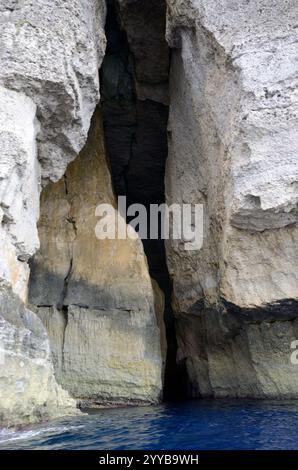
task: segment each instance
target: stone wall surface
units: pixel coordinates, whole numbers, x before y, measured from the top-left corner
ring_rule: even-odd
[[[2,264],[0,261],[0,276],[11,284],[14,291],[25,300],[27,283],[29,271],[26,263],[38,247],[38,238],[36,224],[39,214],[39,195],[42,181],[55,180],[61,178],[68,163],[75,158],[85,143],[92,115],[99,98],[99,84],[98,71],[104,54],[106,42],[104,32],[106,3],[95,0],[77,1],[24,0],[10,2],[0,6],[0,77],[1,109],[0,124],[1,128],[0,209],[2,225],[0,235],[1,241],[4,237],[8,246]]]
[[[15,307],[14,294],[23,301],[27,301],[29,270],[28,261],[39,246],[38,234],[36,225],[39,215],[39,196],[42,182],[55,181],[62,176],[68,163],[75,158],[85,143],[92,115],[99,98],[99,86],[98,69],[104,54],[105,46],[104,24],[106,7],[104,1],[90,0],[24,0],[20,1],[10,0],[0,4],[0,222],[0,287],[5,290],[5,296],[1,296],[0,308],[4,319],[1,323],[1,351],[6,361],[0,372],[1,394],[1,423],[15,425],[63,414],[70,409],[75,413],[75,402],[56,384],[50,357],[48,339],[37,317],[22,305]],[[22,350],[20,354],[13,353],[18,347]],[[42,391],[38,390],[42,383]]]
[[[96,111],[87,143],[77,159],[70,164],[63,179],[56,183],[49,184],[42,193],[39,232],[41,247],[32,261],[29,300],[39,307],[37,311],[47,327],[52,346],[57,379],[82,405],[93,405],[136,403],[155,403],[159,401],[162,391],[162,372],[161,335],[156,314],[163,316],[163,306],[158,287],[153,288],[141,241],[134,232],[134,239],[117,239],[118,227],[115,233],[116,239],[98,240],[95,231],[97,222],[96,207],[100,204],[111,204],[117,217],[116,201],[112,188],[111,179],[106,159],[100,111]]]
[[[297,338],[298,298],[298,263],[297,222],[298,183],[297,36],[298,8],[296,0],[107,0],[7,0],[0,5],[0,423],[11,427],[76,412],[75,403],[61,387],[66,388],[82,405],[157,403],[161,396],[167,345],[163,322],[164,309],[172,314],[169,297],[170,285],[166,263],[173,283],[173,304],[178,345],[177,361],[187,367],[190,396],[298,398],[298,387],[294,365],[290,362],[291,342]],[[110,202],[118,213],[104,147],[100,114],[97,110],[90,130],[90,123],[100,96],[98,72],[105,54],[105,62],[101,73],[105,134],[117,194],[127,194],[132,202],[152,203],[164,201],[163,173],[167,154],[165,186],[167,203],[204,204],[204,244],[199,251],[186,251],[184,241],[168,241],[166,250],[152,250],[154,263],[166,272],[167,299],[150,278],[141,240],[98,240],[95,235],[95,207],[101,202]],[[110,12],[107,23],[108,49],[106,54],[105,26],[107,5]],[[27,306],[29,286],[32,307]],[[166,129],[169,102],[170,108],[167,136]]]
[[[195,203],[204,205],[204,246],[197,252],[185,251],[183,243],[169,242],[167,247],[168,263],[174,284],[175,308],[179,326],[180,358],[188,363],[192,386],[198,391],[201,382],[199,354],[194,352],[195,347],[202,347],[206,374],[214,377],[220,368],[233,368],[233,353],[226,362],[211,354],[212,347],[219,347],[224,338],[199,335],[196,346],[187,336],[187,322],[198,323],[204,330],[205,312],[215,308],[221,314],[213,320],[214,328],[220,329],[224,312],[233,319],[235,312],[239,315],[243,312],[250,321],[262,322],[262,333],[258,335],[257,327],[246,327],[251,346],[254,341],[252,331],[256,330],[255,347],[261,342],[259,361],[265,365],[256,374],[261,392],[251,389],[244,365],[240,362],[238,374],[242,383],[242,394],[271,396],[298,395],[297,384],[293,373],[289,373],[290,339],[295,337],[290,323],[281,324],[279,320],[294,320],[298,315],[298,269],[297,217],[298,186],[297,143],[297,32],[298,7],[295,1],[242,1],[168,0],[167,40],[173,48],[170,81],[169,155],[166,174],[166,190],[168,203]],[[233,373],[219,389],[212,381],[208,394],[238,396],[232,385]],[[288,337],[278,353],[272,346],[271,336],[279,337],[278,331],[284,331],[288,326]],[[261,387],[267,373],[272,376],[272,387]],[[279,386],[279,374],[288,382],[288,391]],[[225,344],[235,348],[239,338],[232,337]],[[255,362],[250,357],[250,345],[246,352],[250,367],[255,368]],[[269,336],[269,321],[277,321]]]
[[[77,414],[75,401],[57,383],[54,375],[49,340],[46,331],[40,319],[20,301],[19,297],[12,293],[10,288],[2,285],[0,289],[0,420],[1,426],[15,426],[35,423],[41,420],[53,419],[65,415]]]
[[[27,288],[29,269],[27,262],[39,245],[36,225],[39,215],[39,194],[40,166],[37,159],[36,136],[38,129],[38,123],[35,117],[36,106],[32,100],[24,94],[0,87],[0,149],[1,153],[0,168],[0,244],[1,248],[0,271],[0,280],[5,280],[13,286],[15,292],[25,301],[27,294]]]
[[[98,70],[104,55],[106,42],[104,33],[105,13],[106,7],[104,1],[90,0],[21,0],[0,6],[0,22],[1,26],[0,39],[0,83],[7,88],[22,92],[31,98],[37,106],[37,114],[41,125],[38,137],[38,155],[42,168],[43,179],[57,180],[62,176],[68,163],[75,158],[85,143],[92,115],[99,98],[99,85]]]

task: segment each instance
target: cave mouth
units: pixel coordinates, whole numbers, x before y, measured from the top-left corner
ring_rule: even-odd
[[[159,204],[165,203],[165,169],[168,152],[167,139],[167,127],[169,107],[168,87],[170,59],[170,51],[165,40],[166,8],[165,2],[158,0],[148,1],[142,0],[120,8],[116,0],[108,0],[107,4],[108,8],[106,24],[107,50],[100,72],[101,84],[101,105],[106,148],[114,189],[116,196],[126,196],[127,206],[140,203],[146,207],[148,216],[148,228],[150,224],[150,204]],[[165,245],[159,234],[159,239],[142,239],[145,253],[147,257],[150,275],[158,284],[165,296],[165,319],[167,342],[167,353],[163,397],[165,401],[179,400],[187,397],[187,381],[185,367],[176,363],[177,347],[174,316],[171,304],[172,285],[167,266]]]

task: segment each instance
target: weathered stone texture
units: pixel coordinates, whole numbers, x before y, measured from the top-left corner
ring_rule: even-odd
[[[13,294],[8,287],[1,285],[0,290],[0,418],[1,426],[14,426],[34,423],[44,419],[51,419],[64,415],[76,413],[75,402],[56,382],[51,357],[49,340],[45,329],[40,319],[21,302],[17,296]]]
[[[167,37],[173,48],[171,74],[171,101],[169,131],[169,155],[166,180],[167,202],[204,203],[204,246],[199,252],[185,252],[182,244],[169,242],[168,247],[168,264],[174,283],[176,314],[196,311],[196,315],[204,315],[204,310],[210,306],[221,311],[221,301],[227,301],[241,309],[263,313],[263,319],[274,311],[287,311],[290,317],[297,317],[298,279],[297,206],[298,197],[297,132],[297,38],[295,27],[298,17],[297,2],[260,0],[256,2],[168,0],[168,14]],[[270,367],[276,368],[290,385],[287,392],[280,387],[264,388],[262,394],[280,396],[298,393],[293,373],[288,376],[287,365],[283,368],[272,352],[272,363],[264,366],[257,379],[261,383]],[[256,330],[256,344],[261,343],[265,352],[260,357],[270,356],[271,345],[264,323],[261,336]],[[222,365],[223,369],[229,366],[217,356],[217,361],[207,362],[210,375]],[[214,395],[225,394],[237,395],[235,390],[223,384],[221,392],[214,386]],[[181,348],[189,339],[179,330]],[[283,361],[288,364],[288,349],[284,348]],[[277,322],[270,334],[279,336]],[[239,367],[245,384],[245,367]],[[253,327],[249,327],[250,339],[253,343]],[[198,337],[198,343],[208,341],[207,337]],[[287,326],[280,323],[281,331]],[[230,355],[229,368],[233,361]]]
[[[0,285],[10,289],[26,302],[29,272],[28,261],[39,245],[36,223],[39,216],[39,197],[42,181],[56,180],[62,176],[69,161],[74,159],[85,143],[92,115],[99,98],[99,87],[98,70],[105,51],[104,29],[106,2],[94,0],[29,0],[11,1],[0,4],[0,225]],[[68,406],[54,379],[53,369],[50,365],[49,353],[44,350],[48,347],[45,331],[34,327],[40,324],[39,320],[23,306],[14,311],[15,303],[12,291],[12,300],[0,305],[6,316],[0,328],[4,343],[1,347],[8,358],[0,372],[2,421],[6,424],[21,424],[64,413],[63,404]],[[19,356],[13,357],[12,350],[22,344],[24,368],[19,365]],[[23,326],[22,310],[34,328],[28,333]],[[74,401],[68,399],[69,407],[74,410]],[[16,324],[10,323],[10,315]],[[29,344],[23,344],[29,338]]]
[[[105,2],[93,0],[48,0],[24,0],[11,5],[0,7],[0,83],[8,88],[23,92],[29,96],[37,106],[38,118],[41,124],[38,140],[38,156],[42,166],[42,174],[45,179],[57,180],[62,176],[69,161],[74,159],[85,143],[92,115],[99,98],[99,86],[98,71],[105,49],[104,23],[105,19]]]
[[[41,218],[39,224],[41,247],[33,260],[30,287],[30,301],[39,307],[54,306],[39,309],[40,315],[47,326],[53,347],[57,377],[60,383],[84,405],[100,405],[112,403],[157,403],[161,396],[162,386],[162,371],[161,336],[155,312],[155,298],[141,239],[101,240],[96,238],[95,229],[98,220],[94,211],[99,204],[108,203],[114,207],[117,215],[115,198],[112,189],[111,179],[106,160],[100,112],[96,111],[86,146],[77,159],[69,165],[63,180],[46,186],[41,199]],[[156,300],[157,310],[162,310],[157,296]]]
[[[189,376],[189,394],[193,397],[211,397],[224,398],[228,397],[243,398],[280,398],[284,399],[297,398],[298,382],[297,365],[291,363],[291,342],[297,339],[298,331],[298,320],[276,321],[259,321],[245,320],[238,315],[212,309],[207,309],[203,312],[181,315],[177,320],[177,332],[179,340],[179,348],[178,361],[185,361]]]
[[[1,154],[0,163],[0,248],[1,252],[0,267],[0,281],[7,280],[13,287],[15,292],[24,300],[26,299],[29,270],[27,262],[38,247],[39,243],[36,225],[39,214],[39,198],[40,168],[37,158],[37,152],[35,139],[38,128],[38,123],[35,117],[36,107],[32,100],[22,93],[8,90],[0,86],[0,150]]]

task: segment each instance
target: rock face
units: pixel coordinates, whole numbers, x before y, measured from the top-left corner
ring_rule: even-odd
[[[149,2],[145,0],[116,0],[119,7],[121,24],[126,33],[130,50],[133,55],[134,59],[136,90],[139,99],[144,100],[152,100],[167,105],[169,100],[168,91],[169,66],[170,60],[169,48],[165,37],[166,15],[166,0],[152,0]]]
[[[9,282],[16,293],[25,300],[29,270],[26,263],[38,247],[38,238],[36,223],[39,213],[39,197],[41,180],[56,180],[62,176],[69,161],[73,160],[85,143],[92,115],[99,97],[98,69],[104,54],[105,40],[103,29],[105,18],[105,4],[94,0],[78,1],[57,1],[54,8],[50,0],[39,0],[33,4],[30,0],[22,2],[11,2],[7,5],[0,6],[0,87],[1,107],[0,116],[1,144],[0,216],[2,223],[0,235],[0,243],[8,245],[3,258],[0,263],[0,277]]]
[[[154,7],[149,16],[148,6],[144,9],[145,2],[109,2],[106,31],[107,37],[107,50],[101,71],[101,98],[105,138],[112,179],[116,194],[127,197],[127,205],[142,204],[150,211],[150,204],[160,204],[164,202],[164,177],[167,154],[167,129],[168,106],[159,101],[162,91],[167,88],[169,52],[165,39],[165,4],[162,9],[159,2],[153,2]],[[164,244],[162,240],[143,240],[151,275],[165,291],[168,280],[165,256]],[[157,94],[151,99],[144,96],[140,97],[137,92],[141,82],[143,86],[153,87]],[[152,34],[144,34],[144,23]],[[147,69],[146,74],[142,75],[141,71]]]
[[[54,6],[50,0],[39,0],[33,4],[30,0],[25,0],[20,3],[12,1],[5,5],[0,6],[0,78],[1,108],[0,125],[1,135],[0,214],[2,225],[0,236],[1,244],[7,244],[3,261],[0,265],[0,276],[11,284],[14,291],[24,300],[26,296],[26,287],[29,271],[26,263],[38,246],[38,237],[36,226],[39,210],[39,197],[41,177],[45,182],[49,179],[56,180],[62,176],[69,161],[73,160],[85,143],[92,115],[99,97],[98,69],[104,54],[105,40],[103,28],[105,20],[105,4],[96,0],[76,1],[57,1]]]
[[[1,26],[0,41],[0,83],[6,87],[24,93],[32,99],[37,106],[37,113],[41,126],[38,136],[38,157],[41,162],[43,178],[55,181],[62,176],[68,163],[75,158],[85,143],[92,115],[99,98],[99,85],[98,72],[105,49],[105,36],[103,31],[105,20],[105,2],[94,0],[56,0],[54,4],[52,0],[36,0],[33,5],[32,0],[23,0],[22,2],[12,1],[0,6],[0,22]]]
[[[0,269],[0,281],[5,280],[13,286],[15,292],[24,300],[26,299],[29,270],[27,262],[39,245],[36,225],[39,214],[39,196],[40,166],[37,159],[36,134],[38,130],[38,123],[35,117],[36,111],[36,106],[32,100],[24,94],[9,90],[0,86],[0,150],[1,154],[0,167],[0,248],[1,252]]]
[[[100,240],[96,237],[95,228],[98,220],[95,211],[98,204],[109,203],[114,207],[117,215],[115,198],[112,189],[111,178],[106,161],[100,112],[96,111],[86,145],[76,160],[70,164],[63,179],[46,187],[42,193],[39,232],[41,247],[32,262],[29,300],[39,307],[38,313],[47,327],[52,346],[57,379],[83,405],[138,403],[155,403],[160,400],[162,388],[162,374],[161,337],[155,312],[155,297],[141,241],[137,238],[120,240]],[[164,314],[157,289],[156,293],[159,313]]]
[[[11,304],[7,299],[1,307],[5,315],[0,328],[4,344],[0,347],[9,358],[0,372],[1,392],[1,422],[12,424],[21,424],[34,421],[40,418],[64,413],[62,404],[75,410],[75,402],[61,392],[60,398],[50,362],[47,339],[38,319],[23,306],[15,307],[14,294],[26,302],[29,272],[28,261],[39,245],[36,223],[39,216],[39,195],[42,181],[56,180],[62,176],[69,161],[73,160],[85,143],[92,115],[99,98],[98,69],[104,54],[105,40],[103,28],[105,20],[105,3],[94,0],[56,0],[19,1],[10,0],[0,5],[0,161],[0,287],[11,293]],[[12,359],[13,341],[22,348],[22,354]],[[24,368],[18,366],[19,357],[23,357]],[[40,380],[44,386],[44,392],[39,392]]]
[[[248,318],[217,308],[202,308],[196,312],[178,315],[177,324],[177,332],[179,344],[178,361],[186,361],[189,383],[189,393],[190,397],[245,398],[297,398],[298,383],[297,374],[297,365],[291,364],[291,342],[297,339],[298,318],[280,321],[276,318],[272,321]]]
[[[25,307],[18,297],[7,287],[1,285],[0,290],[0,419],[1,426],[12,426],[30,424],[45,419],[52,419],[62,415],[75,414],[75,402],[56,382],[52,365],[49,341],[46,331],[42,323],[34,313]]]
[[[167,132],[169,93],[169,72],[170,52],[165,38],[166,26],[166,0],[109,0],[106,25],[107,47],[106,53],[101,69],[101,99],[106,147],[111,170],[113,184],[116,194],[127,196],[127,205],[142,204],[147,210],[147,225],[150,226],[150,204],[158,205],[165,202],[165,192],[164,181],[166,160],[168,152],[167,143]],[[167,333],[167,355],[164,392],[166,398],[181,395],[179,388],[182,381],[177,372],[176,357],[177,346],[175,337],[173,316],[171,304],[171,292],[172,288],[167,266],[164,242],[159,236],[155,239],[149,239],[140,231],[149,267],[150,274],[165,294],[165,318]]]
[[[298,8],[294,1],[286,0],[104,0],[8,0],[0,5],[0,408],[0,424],[15,426],[75,412],[75,402],[61,387],[65,387],[82,406],[131,403],[157,403],[160,398],[168,342],[168,366],[173,360],[176,350],[167,263],[173,283],[173,306],[175,313],[179,364],[186,364],[190,396],[298,398],[296,367],[290,363],[291,342],[297,338],[298,306],[298,284],[297,45]],[[129,203],[155,204],[166,202],[204,205],[204,245],[199,251],[185,251],[183,242],[168,241],[166,255],[162,239],[144,242],[148,268],[141,240],[99,240],[95,235],[97,204],[110,203],[118,215],[109,169],[117,195],[126,195]],[[108,47],[101,73],[102,105],[105,139],[111,168],[107,165],[100,114],[97,109],[90,129],[91,118],[99,100],[99,72],[107,41]],[[149,270],[166,294],[166,300],[149,275]],[[27,305],[31,261],[30,300],[35,306]],[[168,341],[162,324],[165,309]]]
[[[169,153],[166,182],[167,202],[204,204],[204,246],[200,251],[186,252],[178,242],[169,243],[167,248],[169,269],[173,279],[180,351],[178,359],[187,363],[192,395],[237,396],[298,396],[297,380],[290,362],[290,341],[295,338],[295,319],[298,315],[298,268],[297,221],[298,182],[297,147],[297,46],[294,26],[298,17],[297,5],[288,1],[275,2],[264,0],[253,2],[168,0],[167,38],[173,49],[171,71],[171,101],[169,131]]]

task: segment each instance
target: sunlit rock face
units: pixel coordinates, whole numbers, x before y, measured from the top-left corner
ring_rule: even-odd
[[[0,233],[0,242],[8,245],[0,264],[0,277],[9,282],[16,293],[25,300],[29,270],[27,262],[38,247],[38,238],[36,224],[39,214],[39,195],[41,187],[41,180],[56,180],[62,176],[69,161],[74,159],[85,143],[92,115],[99,98],[99,87],[98,70],[105,51],[105,37],[103,29],[105,20],[105,4],[94,0],[82,1],[57,1],[39,0],[34,3],[28,0],[0,5],[0,87],[1,99],[0,122],[1,133],[0,202],[0,211],[2,223]]]
[[[10,2],[0,6],[0,22],[1,26],[0,39],[0,83],[7,88],[22,92],[29,96],[37,106],[37,113],[41,126],[38,137],[39,160],[41,161],[43,178],[57,181],[63,174],[68,162],[74,159],[85,143],[92,115],[99,98],[99,86],[98,71],[104,54],[106,42],[104,32],[106,2],[94,0],[41,0],[25,0],[21,2]]]
[[[58,417],[77,413],[75,401],[57,383],[54,375],[49,340],[46,330],[41,321],[32,311],[25,307],[18,297],[13,293],[9,287],[1,285],[0,290],[0,418],[1,426],[7,427],[31,424],[43,420],[53,419]]]
[[[56,180],[62,176],[69,161],[74,159],[85,143],[92,115],[99,98],[99,85],[98,70],[105,51],[105,36],[103,31],[105,20],[105,3],[94,0],[78,1],[61,1],[37,0],[34,4],[28,0],[20,2],[11,1],[0,6],[0,87],[1,99],[0,122],[1,137],[0,198],[0,216],[2,222],[0,232],[0,244],[6,243],[7,248],[0,262],[0,278],[9,282],[16,293],[25,299],[28,276],[29,272],[27,262],[38,246],[38,237],[36,223],[39,213],[39,194],[41,187],[41,180]]]
[[[173,363],[176,345],[170,294],[173,280],[173,305],[178,344],[177,362],[187,367],[190,396],[298,398],[297,367],[290,362],[292,340],[297,339],[298,285],[297,202],[298,198],[297,145],[297,4],[287,0],[151,0],[34,0],[7,0],[0,7],[0,423],[9,426],[29,423],[76,412],[75,403],[61,385],[83,406],[136,403],[156,403],[160,400],[167,346]],[[162,240],[145,242],[149,270],[140,240],[97,240],[95,206],[108,201],[117,210],[109,169],[117,194],[128,195],[129,202],[154,203],[166,202],[204,204],[204,245],[199,251],[185,251],[183,242],[168,241],[166,256]],[[89,126],[100,96],[98,71],[105,56],[101,73],[103,121],[110,168],[107,164],[99,110]],[[114,17],[106,23],[106,11],[112,4]],[[166,300],[149,275],[149,271],[166,293]],[[27,306],[31,259],[30,300],[36,307]],[[171,386],[176,387],[175,376],[177,368],[172,367]],[[167,340],[163,324],[164,308],[167,313]]]
[[[39,201],[40,167],[37,157],[36,135],[38,130],[38,122],[35,116],[36,106],[32,100],[24,94],[0,87],[0,150],[1,154],[0,165],[0,248],[1,252],[0,267],[0,280],[5,280],[13,286],[15,292],[24,300],[26,299],[29,270],[27,262],[39,245],[36,223],[39,216]]]
[[[153,289],[141,241],[135,234],[135,239],[114,239],[98,240],[95,230],[98,219],[95,213],[97,205],[105,203],[113,206],[117,215],[116,203],[106,159],[100,114],[98,110],[94,116],[87,143],[80,155],[68,168],[63,179],[46,187],[42,193],[39,232],[41,246],[32,263],[29,300],[39,307],[38,312],[47,327],[52,346],[57,379],[83,406],[134,403],[156,403],[161,399],[163,362],[161,347],[162,324],[163,302],[157,288]],[[159,313],[161,322],[156,318]]]
[[[297,219],[298,181],[297,164],[297,52],[295,26],[298,16],[297,5],[288,1],[276,2],[261,0],[254,2],[168,0],[167,40],[173,48],[170,81],[169,157],[167,165],[166,190],[168,203],[196,203],[204,205],[204,246],[199,252],[188,252],[177,242],[167,244],[168,265],[174,282],[175,302],[180,348],[178,359],[187,362],[193,395],[239,396],[298,396],[294,367],[289,363],[291,338],[296,338],[291,322],[298,315],[298,268]],[[240,358],[244,354],[253,374],[255,386],[251,386],[252,376],[246,372],[247,368]],[[221,313],[208,321],[207,313],[210,309]],[[220,367],[229,379],[218,380]],[[240,322],[242,326],[232,327],[234,321]],[[281,319],[291,323],[280,324]],[[209,387],[201,385],[209,381]],[[225,358],[219,353],[223,349]]]
[[[39,216],[39,197],[42,181],[56,180],[62,176],[69,161],[74,159],[85,143],[92,115],[99,98],[99,87],[98,70],[105,51],[105,37],[103,29],[105,21],[105,3],[94,0],[76,1],[25,0],[21,2],[10,0],[0,4],[0,225],[0,286],[8,297],[16,295],[24,302],[27,298],[29,270],[28,261],[39,246],[36,224]],[[3,342],[0,346],[2,353],[8,357],[0,371],[1,395],[1,424],[21,424],[64,413],[62,404],[75,410],[75,401],[57,397],[59,388],[55,381],[49,352],[45,353],[48,343],[46,337],[40,338],[39,327],[30,328],[22,319],[22,307],[15,310],[14,301],[0,301],[5,320],[1,322],[0,332]],[[19,356],[13,359],[13,349],[20,346],[24,349],[24,369],[18,366]],[[26,310],[30,325],[39,325],[41,321],[31,312]],[[44,394],[38,392],[41,383],[45,387]],[[41,366],[36,366],[40,356]],[[29,337],[29,343],[22,344]],[[62,406],[58,408],[59,399]],[[41,412],[42,401],[44,408]]]

